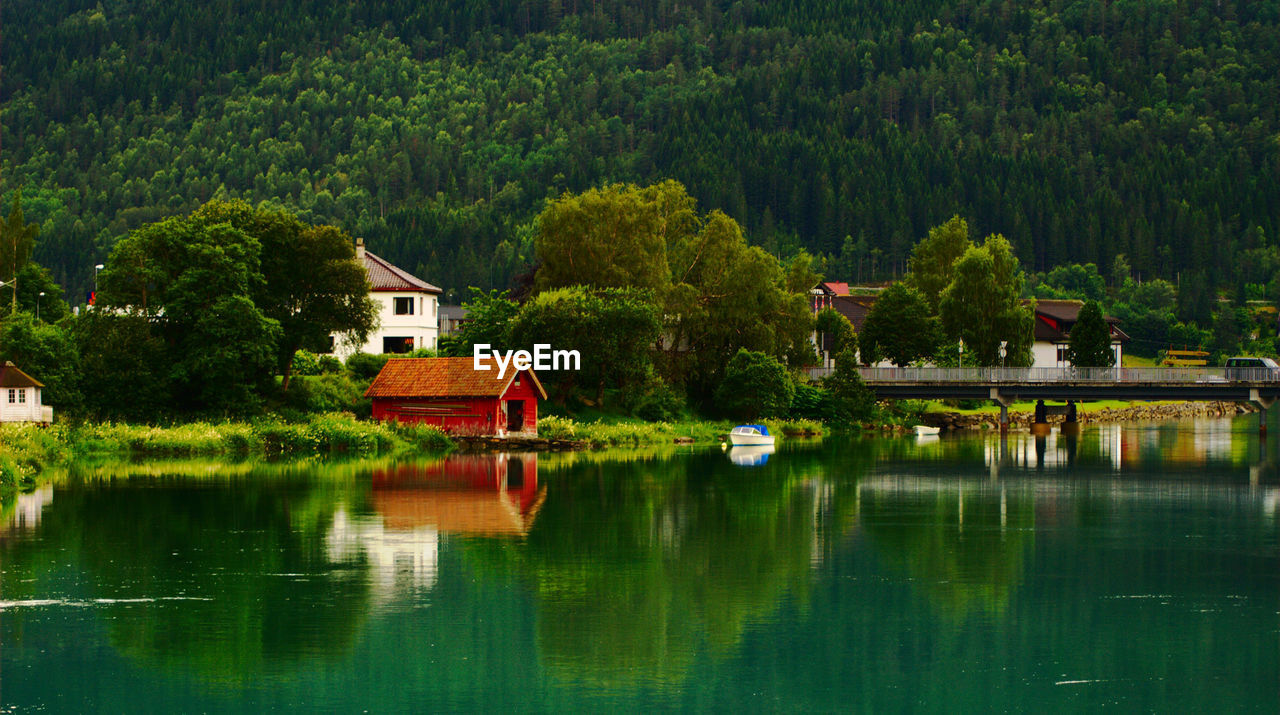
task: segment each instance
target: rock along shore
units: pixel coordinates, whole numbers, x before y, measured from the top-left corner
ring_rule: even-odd
[[[1173,420],[1200,417],[1229,417],[1256,411],[1250,404],[1230,402],[1187,402],[1181,403],[1134,405],[1123,408],[1108,408],[1086,412],[1080,411],[1077,418],[1079,423],[1103,423],[1108,422]],[[948,430],[985,429],[999,429],[999,413],[967,414],[948,412],[937,412],[921,415],[922,423]],[[1033,419],[1033,412],[1010,411],[1009,415],[1011,428],[1028,429]],[[1048,415],[1049,424],[1060,424],[1065,420],[1063,415]]]

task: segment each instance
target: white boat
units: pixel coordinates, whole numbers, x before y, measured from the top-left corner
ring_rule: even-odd
[[[938,427],[922,425],[916,425],[914,428],[917,436],[935,436],[940,434],[941,429]]]
[[[731,462],[737,466],[750,467],[761,466],[767,463],[769,456],[774,453],[774,447],[770,445],[758,445],[756,446],[736,446],[729,449],[728,456]]]
[[[735,446],[749,446],[774,445],[774,437],[770,435],[766,426],[756,424],[754,425],[740,425],[733,428],[729,435],[729,442]]]

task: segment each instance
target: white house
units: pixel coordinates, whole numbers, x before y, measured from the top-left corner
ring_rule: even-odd
[[[372,332],[364,345],[346,345],[339,340],[335,341],[333,352],[338,357],[344,359],[357,352],[380,353],[403,353],[418,349],[436,349],[438,334],[438,299],[441,289],[418,278],[365,249],[363,239],[356,240],[356,256],[366,270],[371,286],[371,297],[378,306],[380,326]]]
[[[43,406],[41,400],[41,392],[43,384],[31,377],[15,366],[12,362],[6,361],[0,368],[0,422],[52,422],[52,408]]]

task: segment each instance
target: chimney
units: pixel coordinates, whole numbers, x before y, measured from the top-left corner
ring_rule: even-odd
[[[363,262],[365,257],[364,238],[355,238],[355,252],[357,261]]]

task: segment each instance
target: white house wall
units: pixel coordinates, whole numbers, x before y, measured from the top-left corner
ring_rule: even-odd
[[[337,339],[334,355],[343,360],[357,352],[379,354],[383,352],[384,338],[393,337],[413,338],[414,349],[436,349],[438,339],[438,301],[436,295],[422,292],[387,292],[380,291],[369,294],[378,308],[379,327],[370,333],[369,340],[362,346],[347,346]],[[395,298],[413,298],[415,312],[411,315],[395,315]]]
[[[32,387],[23,388],[0,388],[0,422],[40,422],[42,417],[42,406],[40,402],[40,389]],[[26,401],[9,404],[9,390],[15,390],[15,400],[20,393]]]

